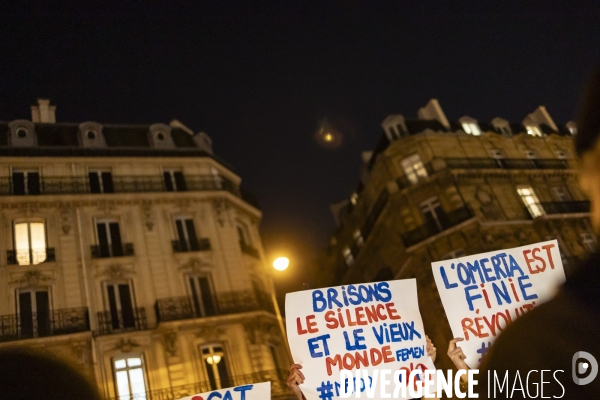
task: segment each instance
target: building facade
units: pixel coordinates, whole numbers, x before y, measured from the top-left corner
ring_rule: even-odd
[[[258,230],[261,213],[255,201],[240,188],[241,180],[231,167],[213,154],[211,140],[205,133],[196,134],[176,120],[169,124],[137,125],[112,125],[89,122],[71,124],[55,122],[55,108],[45,99],[32,107],[32,119],[0,123],[0,253],[7,256],[0,257],[0,346],[28,346],[65,358],[98,384],[106,398],[131,399],[173,399],[213,389],[271,380],[273,398],[288,398],[285,380],[290,361],[273,297],[272,286]]]
[[[589,222],[589,204],[578,185],[574,162],[573,137],[577,130],[571,121],[561,128],[556,125],[544,107],[540,107],[519,123],[511,123],[498,117],[488,122],[480,122],[468,116],[449,122],[436,99],[432,99],[418,114],[418,119],[407,119],[400,115],[390,115],[382,123],[384,134],[375,150],[362,154],[364,162],[358,187],[347,200],[331,207],[339,227],[331,237],[318,285],[325,286],[395,279],[416,278],[420,305],[426,332],[439,350],[438,367],[445,369],[453,368],[450,360],[445,355],[448,342],[452,337],[432,274],[431,262],[554,239],[558,241],[567,276],[581,257],[595,248],[597,243]]]

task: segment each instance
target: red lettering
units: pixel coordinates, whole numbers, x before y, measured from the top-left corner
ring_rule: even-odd
[[[381,352],[376,348],[371,348],[370,351],[371,362],[372,366],[376,366],[380,364],[383,360],[383,356]]]
[[[347,323],[348,326],[355,326],[357,325],[356,322],[352,321],[351,316],[350,309],[346,309],[346,313]]]
[[[383,358],[384,363],[390,363],[395,361],[394,357],[392,355],[391,348],[390,350],[390,345],[387,345],[383,347],[382,346]]]
[[[308,331],[304,329],[303,330],[302,324],[300,318],[297,318],[297,331],[299,335],[305,334],[309,332]]]
[[[469,341],[469,335],[468,331],[470,331],[476,337],[478,336],[477,332],[473,329],[473,320],[469,318],[464,318],[461,322],[461,323],[465,337],[465,340]]]
[[[538,272],[542,272],[545,270],[546,266],[545,260],[535,254],[540,253],[540,249],[538,248],[534,248],[532,252],[532,254],[533,258],[540,262],[541,262],[542,266],[537,268],[536,274]]]
[[[377,304],[376,308],[378,317],[382,320],[386,320],[387,319],[387,315],[383,314],[382,311],[384,308],[385,307],[381,304]]]
[[[357,324],[360,325],[366,325],[367,323],[368,322],[364,320],[365,316],[363,312],[364,308],[365,307],[357,307],[356,310]]]
[[[307,328],[309,333],[316,333],[318,332],[318,328],[314,328],[317,326],[317,322],[315,320],[314,322],[315,316],[316,315],[310,315],[309,317],[308,315],[306,319],[307,323]]]
[[[541,247],[543,248],[541,249],[545,249],[547,253],[547,255],[550,265],[551,269],[554,269],[554,265],[553,260],[550,249],[556,246],[553,244],[549,244]]]
[[[477,317],[476,319],[475,317],[475,324],[477,329],[478,335],[479,338],[486,337],[490,336],[489,335],[488,333],[483,333],[482,331],[484,327],[483,326],[481,323],[481,317]]]
[[[327,311],[324,315],[324,318],[327,323],[326,322],[326,327],[330,329],[335,329],[337,328],[339,324],[337,320],[335,318],[335,312],[330,310],[331,311]]]
[[[527,254],[531,253],[531,250],[524,250],[523,253],[523,255],[527,264],[528,268],[531,273],[531,274],[535,274],[536,272],[533,271],[531,267],[531,262],[532,262],[535,260],[528,258]]]
[[[358,352],[356,352],[355,357],[355,364],[356,368],[360,369],[361,367],[361,362],[364,367],[368,367],[369,365],[369,360],[368,355],[366,350],[365,349],[362,353]]]
[[[490,330],[492,334],[492,336],[496,336],[496,315],[492,315],[491,320],[489,322],[486,316],[483,316],[483,319],[486,324]]]
[[[394,307],[394,303],[387,303],[386,306],[390,319],[400,319],[401,317],[397,314],[397,310]]]
[[[340,354],[336,354],[333,358],[331,357],[327,357],[325,361],[326,361],[326,367],[328,376],[332,376],[332,371],[331,366],[333,365],[334,366],[339,365],[339,368],[341,371],[342,367],[342,362]]]
[[[367,318],[369,323],[376,322],[380,321],[377,315],[376,308],[375,304],[365,308]]]

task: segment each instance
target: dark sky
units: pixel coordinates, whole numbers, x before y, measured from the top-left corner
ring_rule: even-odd
[[[498,116],[517,122],[539,105],[545,105],[557,124],[571,120],[581,82],[592,65],[598,62],[600,43],[600,2],[458,2],[358,1],[195,2],[189,7],[149,1],[116,6],[106,2],[80,9],[55,1],[34,3],[5,2],[0,15],[0,120],[30,118],[29,107],[36,97],[49,97],[57,107],[57,120],[67,122],[94,120],[101,122],[139,123],[168,122],[175,117],[196,131],[204,130],[212,137],[216,153],[235,166],[245,185],[259,197],[264,214],[262,229],[268,251],[287,250],[300,265],[323,246],[334,227],[328,205],[349,196],[357,182],[361,151],[373,148],[381,132],[379,124],[388,114],[401,113],[411,118],[432,97],[438,98],[449,120],[468,115],[483,121]],[[320,147],[313,137],[320,121],[326,120],[342,134],[342,145],[334,150]]]

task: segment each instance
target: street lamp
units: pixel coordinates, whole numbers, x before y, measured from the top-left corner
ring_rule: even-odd
[[[276,270],[281,271],[285,271],[288,267],[290,262],[288,258],[286,257],[279,257],[273,261],[273,266]]]
[[[269,278],[271,297],[271,301],[272,301],[278,322],[284,341],[287,342],[287,336],[283,319],[280,310],[276,295],[276,291],[273,279],[272,273],[270,273]],[[279,257],[274,260],[272,264],[273,268],[279,271],[283,271],[288,268],[290,261],[287,257]],[[289,345],[285,347],[290,360],[293,360],[290,350],[289,351]]]

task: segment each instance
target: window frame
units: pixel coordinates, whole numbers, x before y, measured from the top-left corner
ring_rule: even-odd
[[[12,195],[38,195],[43,194],[42,189],[42,167],[11,167],[10,171],[10,175],[12,183]],[[24,177],[23,178],[24,194],[18,194],[14,193],[14,173],[23,173]],[[38,185],[37,189],[38,193],[30,193],[28,181],[28,177],[29,173],[36,173],[38,176]]]
[[[143,353],[124,353],[111,357],[111,366],[113,373],[115,396],[118,399],[124,398],[123,399],[137,398],[136,393],[132,392],[131,378],[128,372],[127,375],[127,380],[129,388],[129,394],[119,394],[119,386],[117,376],[117,372],[122,371],[129,371],[133,369],[141,369],[144,386],[144,392],[138,394],[143,396],[139,398],[148,398],[147,394],[150,390],[148,380],[145,357]],[[127,359],[140,358],[140,366],[129,367]],[[121,360],[125,360],[125,369],[117,369],[116,362]]]
[[[412,184],[416,184],[420,181],[429,177],[426,167],[421,158],[419,153],[415,153],[401,159],[400,165],[404,173],[407,178]],[[420,163],[420,167],[414,167]],[[410,160],[418,160],[418,162],[412,161]]]
[[[48,232],[46,220],[42,218],[29,218],[27,219],[15,219],[12,223],[13,249],[15,253],[15,259],[19,266],[34,265],[42,263],[46,261],[48,257]],[[43,237],[44,239],[44,258],[42,261],[34,262],[34,251],[31,234],[31,223],[40,223],[43,225],[44,233]],[[28,263],[21,264],[18,259],[18,253],[19,249],[17,243],[16,226],[22,224],[27,224],[28,254]]]
[[[539,200],[535,191],[531,185],[519,185],[516,189],[519,197],[521,201],[525,206],[530,214],[534,219],[546,215],[545,211]],[[525,200],[526,196],[534,199],[534,203],[530,203]],[[530,190],[531,194],[524,194],[521,192],[525,190]]]
[[[211,386],[210,377],[208,370],[208,366],[210,365],[217,388],[211,388],[211,390],[216,390],[226,388],[228,384],[232,384],[233,372],[231,368],[230,358],[228,356],[229,352],[225,343],[213,342],[205,343],[198,346],[199,353],[203,371],[208,381]],[[225,387],[223,384],[223,380],[217,366],[218,362],[216,364],[207,362],[208,357],[214,357],[215,355],[220,356],[220,360],[225,360],[225,370],[227,374],[227,380]],[[203,350],[206,348],[210,349],[209,353],[205,354]],[[220,347],[220,352],[214,352],[215,347]]]

